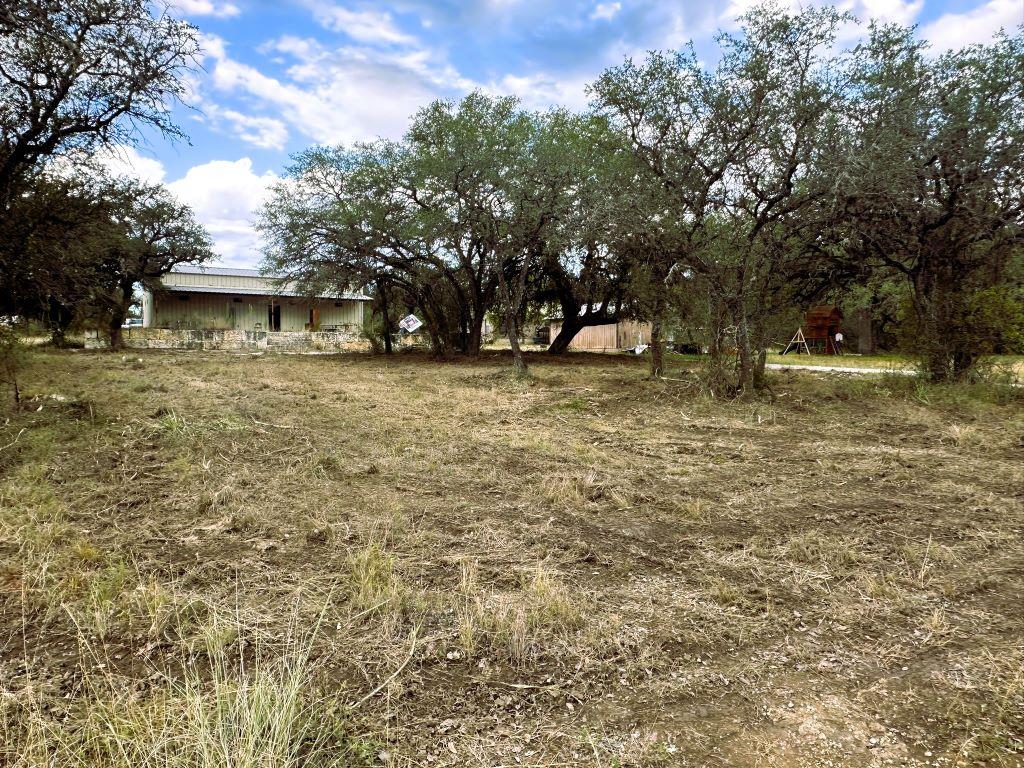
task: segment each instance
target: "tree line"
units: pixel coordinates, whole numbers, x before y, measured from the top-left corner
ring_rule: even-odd
[[[769,3],[742,16],[736,31],[717,35],[718,58],[709,66],[690,45],[608,68],[589,87],[590,109],[531,111],[512,98],[474,92],[457,102],[438,101],[417,112],[400,140],[313,147],[297,155],[257,221],[266,243],[265,265],[311,289],[369,288],[385,347],[401,314],[417,312],[436,355],[480,352],[486,318],[500,318],[517,370],[527,370],[518,339],[528,319],[556,312],[563,320],[549,351],[560,354],[582,328],[628,318],[651,322],[651,374],[664,372],[666,340],[681,322],[695,330],[707,352],[706,383],[714,392],[751,395],[763,385],[766,351],[793,310],[827,299],[854,305],[919,357],[933,380],[963,379],[986,353],[1024,349],[1024,40],[1020,29],[958,51],[934,52],[910,28],[873,23],[860,29],[849,15],[827,7],[792,13]],[[143,130],[181,140],[169,109],[187,100],[186,76],[198,66],[199,31],[145,0],[14,0],[0,6],[0,315],[41,319],[59,343],[75,321],[103,325],[116,348],[135,285],[153,286],[173,266],[212,258],[209,238],[190,211],[160,186],[109,177],[94,160],[98,149],[137,143]]]
[[[559,354],[581,328],[627,317],[651,321],[651,374],[662,374],[667,328],[683,316],[700,330],[709,353],[708,384],[717,391],[750,395],[762,385],[766,353],[778,316],[827,297],[857,295],[871,307],[874,293],[898,296],[906,347],[921,356],[924,370],[935,380],[962,379],[987,352],[1021,348],[1024,335],[1022,246],[1024,239],[1024,41],[1019,30],[958,51],[932,52],[912,28],[872,23],[851,47],[838,44],[855,20],[831,7],[789,13],[770,3],[744,15],[736,32],[718,34],[719,59],[709,68],[691,46],[610,67],[589,86],[590,111],[526,111],[515,99],[472,93],[457,103],[437,101],[417,113],[401,140],[312,148],[297,156],[260,217],[269,266],[313,287],[373,286],[377,316],[388,331],[404,311],[420,312],[435,353],[478,352],[486,313],[500,316],[519,371],[527,366],[517,343],[522,319],[552,308],[564,319],[550,350]]]

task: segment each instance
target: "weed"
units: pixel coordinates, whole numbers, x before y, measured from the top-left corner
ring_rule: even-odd
[[[582,604],[550,570],[539,564],[515,592],[489,592],[481,588],[475,564],[463,564],[457,611],[459,615],[459,638],[462,649],[471,655],[483,645],[497,658],[521,665],[529,660],[551,653],[556,644],[562,644],[571,633],[583,625]]]

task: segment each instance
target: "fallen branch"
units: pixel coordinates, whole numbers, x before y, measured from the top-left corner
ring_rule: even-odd
[[[296,429],[296,427],[292,425],[283,425],[264,422],[258,420],[254,417],[251,417],[255,425],[262,426],[284,429]]]
[[[12,442],[4,446],[0,447],[0,451],[5,450],[8,448],[13,447],[19,440],[22,435],[26,430],[26,428],[22,428],[18,434]]]
[[[386,687],[406,668],[413,658],[416,649],[417,641],[415,631],[412,636],[412,641],[410,651],[408,656],[405,660],[388,678],[358,701],[349,706],[349,710],[355,710]]]

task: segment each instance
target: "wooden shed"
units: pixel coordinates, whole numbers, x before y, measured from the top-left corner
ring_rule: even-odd
[[[633,348],[640,344],[649,344],[651,337],[651,323],[628,320],[621,321],[586,327],[579,331],[569,345],[569,350],[600,352],[618,351]],[[550,318],[550,338],[554,339],[561,329],[562,322],[561,318]]]

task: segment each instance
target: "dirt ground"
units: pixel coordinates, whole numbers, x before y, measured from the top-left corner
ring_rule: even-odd
[[[1024,766],[1024,392],[995,387],[931,387],[912,379],[785,373],[772,378],[772,396],[754,404],[703,398],[682,371],[661,382],[646,379],[642,360],[608,356],[533,357],[533,380],[510,379],[505,358],[439,364],[416,355],[313,357],[184,352],[37,352],[23,378],[26,406],[0,419],[0,765],[790,766]],[[279,760],[218,762],[181,757],[195,730],[247,735],[248,750],[270,754],[258,691],[290,718]]]

